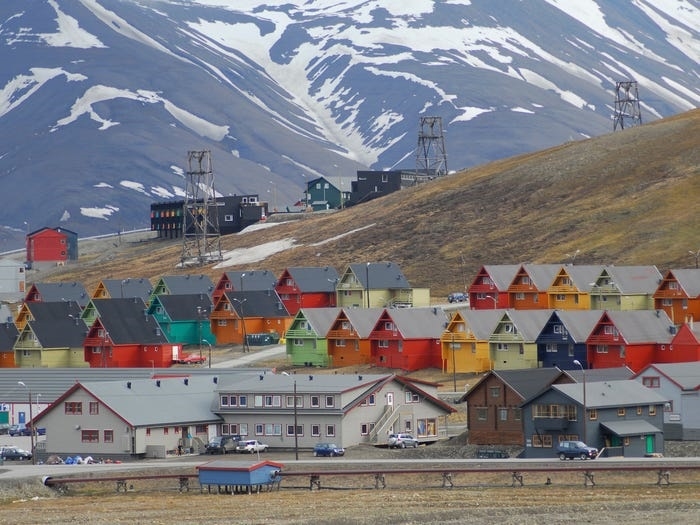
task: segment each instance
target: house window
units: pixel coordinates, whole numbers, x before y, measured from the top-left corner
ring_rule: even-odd
[[[316,408],[320,407],[320,397],[316,395],[312,395],[311,398],[311,407],[315,407]]]
[[[334,437],[335,435],[335,425],[331,424],[327,424],[329,425],[326,425],[326,436],[329,437]]]
[[[289,424],[287,425],[286,426],[286,435],[289,436],[293,436],[295,435],[294,431],[295,427],[293,424]],[[297,425],[296,428],[296,435],[298,436],[302,436],[303,434],[303,425]]]
[[[82,402],[65,402],[64,407],[64,413],[67,415],[82,415]]]
[[[264,397],[265,396],[257,394],[259,395],[254,395],[254,407],[261,407],[263,406],[264,398]]]
[[[227,395],[224,395],[220,396],[220,406],[225,407],[225,406],[229,406],[229,398]]]
[[[319,424],[312,424],[311,427],[311,435],[314,437],[320,437],[321,433]]]
[[[638,406],[636,409],[636,414],[639,416],[641,416],[643,411],[641,406]]]
[[[506,343],[497,343],[496,351],[508,351],[508,344]]]
[[[265,425],[265,435],[268,436],[281,436],[282,432],[281,428],[281,424],[275,423],[268,423],[266,424]]]
[[[416,403],[420,402],[420,399],[417,393],[407,391],[405,394],[406,399],[406,403]]]
[[[247,405],[247,396],[243,395],[241,396],[239,396],[239,403],[238,403],[240,407],[246,407]]]
[[[516,300],[521,301],[525,299],[525,295],[523,292],[519,292],[515,294],[515,296]]]
[[[513,413],[513,419],[516,421],[521,421],[522,417],[522,409],[520,408],[514,408],[512,409]]]
[[[471,351],[474,355],[476,352],[477,348],[476,343],[471,343]]]
[[[231,395],[229,399],[229,405],[233,407],[237,406],[237,398],[235,395]]]
[[[562,332],[562,325],[558,325],[558,324],[553,326],[553,333],[557,334],[561,334]]]
[[[668,284],[668,288],[671,290],[678,290],[679,288],[678,283],[675,281],[670,281]]]
[[[89,402],[89,414],[92,415],[98,415],[99,413],[99,403],[97,402]]]
[[[562,294],[556,294],[555,299],[555,300],[559,302],[563,302],[566,301],[566,295]]]
[[[223,327],[227,326],[227,320],[223,319],[219,319],[218,321],[217,319],[217,326]]]
[[[490,395],[492,398],[496,398],[500,397],[500,387],[498,386],[492,386],[494,387],[489,387]]]
[[[368,398],[368,403],[370,406],[374,406],[376,403],[376,395],[374,394],[370,394],[370,395]]]
[[[626,413],[626,409],[624,407],[620,407],[619,409],[618,407],[617,413],[618,417],[624,417]]]
[[[242,436],[247,436],[248,434],[248,424],[246,423],[243,423],[239,424],[238,434]],[[233,430],[234,425],[230,426]]]
[[[361,425],[361,435],[368,435],[369,433],[369,425],[368,423],[364,423],[362,424]]]
[[[649,405],[649,409],[648,410],[649,416],[655,416],[656,414],[656,406],[654,405]]]
[[[266,395],[265,398],[265,407],[281,407],[281,396],[279,395]]]
[[[623,445],[625,446],[629,446],[630,444],[630,438],[631,437],[627,436],[623,438]]]
[[[384,330],[388,331],[392,331],[394,330],[394,326],[392,322],[389,321],[384,323]]]
[[[99,443],[99,430],[81,430],[81,441],[84,443]]]
[[[103,433],[103,442],[106,443],[113,443],[114,441],[114,431],[112,430],[104,430]]]
[[[596,420],[598,419],[597,414],[597,410],[595,409],[588,409],[589,415],[589,420]]]
[[[344,339],[339,339],[335,341],[335,346],[338,347],[345,347],[346,345],[346,340]]]
[[[596,345],[596,353],[605,354],[609,353],[608,352],[608,346],[606,345]]]
[[[538,448],[552,448],[553,438],[552,440],[552,435],[546,434],[536,434],[532,436],[531,442],[533,447]]]
[[[517,331],[513,324],[509,323],[507,323],[504,325],[504,329],[505,333],[517,333]]]
[[[673,412],[673,401],[671,400],[672,401],[667,401],[664,405],[664,412],[670,413]],[[641,412],[641,406],[640,408],[640,414]]]
[[[388,348],[389,346],[389,341],[387,340],[378,340],[377,343],[378,347],[381,348]]]
[[[342,330],[350,330],[351,328],[350,322],[348,321],[343,321],[342,320],[341,325]]]
[[[146,436],[150,436],[151,434],[151,428],[147,428],[146,431]]]
[[[295,396],[294,396],[288,395],[290,396],[286,396],[286,406],[288,407],[292,407],[294,406]],[[301,396],[296,396],[296,407],[299,407],[297,408],[303,407],[302,398]]]
[[[169,427],[164,427],[163,430],[163,435],[169,435]]]
[[[488,409],[485,407],[478,407],[476,408],[477,416],[477,420],[480,421],[487,421],[488,417]]]
[[[548,343],[545,347],[546,352],[551,353],[556,353],[558,349],[557,345],[552,343]]]
[[[304,341],[305,340],[296,338],[293,343],[295,347],[296,346],[304,346]]]
[[[500,420],[503,421],[507,421],[508,419],[508,408],[500,408],[499,411]]]
[[[660,380],[659,376],[644,376],[642,379],[642,384],[647,387],[650,388],[660,388]]]
[[[264,425],[260,423],[256,424],[255,425],[255,435],[260,436],[264,435]]]
[[[326,408],[330,408],[334,407],[334,397],[329,395],[325,397],[325,406]]]

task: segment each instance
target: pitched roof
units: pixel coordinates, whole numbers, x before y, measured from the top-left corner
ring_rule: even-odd
[[[163,285],[169,294],[187,294],[200,293],[211,294],[214,288],[212,280],[206,275],[201,274],[197,275],[191,275],[174,275],[161,277],[156,287],[163,288],[158,285]]]
[[[558,272],[562,265],[558,264],[524,264],[523,268],[526,272],[537,290],[545,291],[553,282]]]
[[[111,298],[128,298],[137,297],[142,299],[147,302],[153,290],[153,286],[149,279],[145,278],[128,278],[124,279],[103,279],[101,283]]]
[[[700,297],[700,269],[671,269],[667,274],[667,279],[672,275],[689,298],[693,298]]]
[[[552,310],[514,310],[510,309],[505,311],[503,317],[509,317],[516,327],[518,332],[524,341],[535,341],[542,331],[552,314]]]
[[[633,379],[634,373],[628,366],[623,366],[619,367],[585,369],[585,376],[586,382],[594,382]],[[565,372],[577,382],[581,383],[583,380],[584,372],[580,369],[570,369],[565,371]]]
[[[76,301],[70,300],[68,301],[40,302],[28,302],[24,303],[25,308],[28,310],[32,319],[41,321],[50,320],[62,320],[81,317],[81,307]]]
[[[98,309],[100,314],[99,322],[108,333],[111,340],[115,345],[126,344],[165,344],[167,340],[155,318],[147,314],[146,306],[142,300],[137,298],[109,299],[92,300],[99,303]]]
[[[570,277],[573,284],[579,291],[584,291],[588,292],[595,287],[593,285],[600,274],[604,267],[603,265],[574,265],[568,264],[562,267],[563,271]]]
[[[28,296],[33,287],[38,292],[41,302],[52,302],[75,301],[82,307],[86,305],[90,298],[84,286],[78,282],[65,282],[54,283],[38,282],[33,284],[28,293]],[[27,302],[31,302],[30,298]]]
[[[606,266],[604,271],[611,277],[615,287],[623,294],[652,294],[658,287],[659,283],[662,279],[662,275],[656,267],[652,265],[642,266],[612,266]]]
[[[264,318],[289,317],[290,315],[276,291],[269,288],[265,290],[256,290],[240,292],[227,292],[225,295],[229,301],[233,304],[238,314],[245,318],[259,317]]]
[[[309,324],[314,332],[321,338],[325,338],[331,328],[341,309],[338,307],[326,307],[322,308],[302,308],[297,314],[297,318],[303,317]]]
[[[467,324],[466,328],[470,329],[477,340],[485,341],[489,339],[494,330],[501,319],[505,310],[503,309],[472,310],[467,307],[457,309]]]
[[[16,341],[17,337],[19,333],[16,326],[13,322],[7,322],[5,323],[0,323],[0,352],[5,351],[13,351],[13,347]]]
[[[385,311],[395,324],[399,333],[406,339],[440,339],[446,327],[448,319],[446,314],[441,308],[433,307],[423,307],[421,308],[408,308],[386,309]]]
[[[667,378],[685,391],[696,391],[700,390],[700,362],[685,362],[681,363],[662,363],[653,364],[639,372],[635,377],[645,376],[654,370]]]
[[[83,347],[84,341],[89,329],[81,318],[64,318],[62,319],[49,319],[29,321],[25,329],[31,331],[39,342],[42,348],[78,348]]]
[[[334,292],[337,283],[339,279],[339,275],[336,269],[329,266],[323,267],[295,267],[287,268],[286,271],[294,281],[298,289],[302,292]]]
[[[670,343],[673,335],[669,329],[674,325],[664,310],[635,310],[633,311],[608,311],[605,313],[617,328],[626,343]]]
[[[244,271],[234,271],[224,272],[231,283],[233,290],[240,291],[256,291],[273,289],[277,282],[277,278],[273,272],[269,270],[248,270]]]
[[[602,316],[604,311],[598,310],[557,310],[552,313],[551,320],[558,319],[567,331],[574,342],[585,343],[588,338]]]
[[[498,291],[505,291],[512,282],[521,266],[519,265],[502,264],[504,265],[485,265],[483,268],[492,280]]]
[[[556,367],[544,368],[513,370],[494,370],[490,373],[500,378],[503,382],[511,388],[525,401],[536,395],[552,384],[566,373]]]
[[[374,328],[379,318],[383,312],[385,308],[343,308],[343,313],[353,327],[360,339],[366,339]]]
[[[586,393],[586,408],[599,408],[661,404],[665,404],[668,400],[653,390],[634,380],[616,380],[618,381],[585,382]],[[583,404],[583,393],[584,383],[573,383],[569,384],[556,384],[551,387],[580,404]]]
[[[350,264],[349,268],[363,287],[370,290],[377,289],[406,289],[411,288],[410,284],[397,265],[391,262],[364,263]]]
[[[154,303],[149,307],[149,311],[152,312],[156,303],[160,304],[166,312],[168,318],[172,321],[185,321],[196,320],[200,315],[204,318],[208,318],[213,306],[210,296],[206,294],[198,293],[200,294],[165,294],[159,295],[154,299]]]

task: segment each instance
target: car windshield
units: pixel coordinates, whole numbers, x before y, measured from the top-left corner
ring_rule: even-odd
[[[576,446],[580,448],[584,448],[588,446],[584,443],[580,441],[578,441],[574,443],[575,445]]]
[[[328,444],[328,448],[332,448],[333,449],[338,448],[336,444]]]

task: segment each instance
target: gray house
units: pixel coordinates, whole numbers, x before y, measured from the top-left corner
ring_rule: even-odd
[[[220,434],[237,434],[264,442],[272,448],[312,448],[316,443],[330,441],[344,447],[362,444],[384,443],[389,433],[400,432],[414,433],[420,441],[435,441],[445,434],[444,419],[455,410],[437,398],[437,384],[413,380],[394,375],[350,375],[322,374],[318,375],[263,373],[219,386],[217,391],[218,397],[212,411],[217,413],[223,421]]]
[[[636,381],[658,393],[668,401],[664,408],[664,432],[666,440],[700,440],[700,362],[685,362],[680,363],[652,364],[640,371],[635,377]]]
[[[555,458],[557,443],[566,440],[583,440],[590,446],[598,448],[604,456],[640,457],[664,452],[663,412],[667,399],[633,380],[620,380],[553,385],[542,393],[528,400],[522,405],[525,439],[524,458]],[[587,418],[582,417],[585,409]]]

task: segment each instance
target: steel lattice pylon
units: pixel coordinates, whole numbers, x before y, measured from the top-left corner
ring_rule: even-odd
[[[222,261],[219,224],[214,185],[214,181],[210,151],[189,151],[186,193],[183,213],[184,217],[183,232],[183,246],[181,258],[181,266],[201,265],[209,262]]]
[[[418,141],[416,152],[416,174],[431,177],[435,177],[446,175],[447,171],[447,158],[441,117],[421,117]]]
[[[637,81],[622,81],[616,82],[616,86],[615,90],[616,94],[614,106],[615,112],[613,119],[614,123],[613,128],[614,132],[617,128],[624,129],[627,122],[627,127],[631,127],[641,125],[642,121],[638,92]]]

